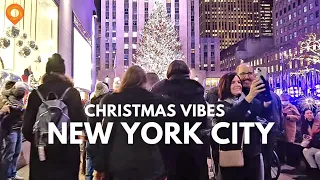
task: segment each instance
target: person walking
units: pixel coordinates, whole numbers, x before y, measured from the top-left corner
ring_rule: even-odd
[[[103,128],[105,130],[108,123],[113,122],[113,126],[109,141],[107,145],[103,144],[98,144],[88,148],[88,152],[92,155],[93,166],[97,173],[95,178],[100,180],[102,179],[125,180],[163,180],[165,175],[165,168],[159,147],[157,144],[148,144],[144,142],[141,136],[141,129],[147,122],[155,122],[161,124],[161,127],[164,121],[158,117],[146,117],[141,115],[136,116],[132,113],[129,117],[118,117],[114,116],[104,117]],[[111,104],[115,104],[122,107],[125,105],[142,104],[147,106],[152,105],[156,108],[159,103],[159,99],[145,88],[147,83],[146,74],[142,68],[138,66],[131,66],[126,72],[117,91],[110,95],[103,98],[100,103],[101,106]],[[133,136],[133,144],[128,144],[128,135],[120,123],[123,122],[127,123],[130,128],[136,121],[141,123]],[[149,130],[148,133],[148,137],[156,137],[155,131]],[[127,108],[130,112],[136,112],[132,106]]]
[[[105,82],[98,81],[95,86],[95,90],[93,94],[94,94],[89,103],[90,104],[92,104],[96,106],[100,104],[101,99],[105,96],[109,94],[109,88],[108,84],[104,83]],[[92,164],[92,160],[90,154],[87,149],[86,154],[86,170],[85,177],[86,175],[86,180],[91,180],[93,179],[93,175],[94,169]],[[89,117],[88,120],[89,124],[90,122],[91,131],[94,132],[95,127],[96,123],[100,122],[101,124],[102,120],[102,117]],[[90,109],[90,113],[95,113],[95,107],[94,109]],[[88,141],[86,143],[86,148],[88,149],[90,145]],[[87,141],[87,136],[86,139]]]
[[[80,150],[79,145],[67,143],[66,145],[60,144],[55,144],[56,148],[46,149],[46,159],[42,162],[39,157],[39,153],[33,130],[36,120],[39,106],[43,103],[36,90],[33,90],[29,97],[27,107],[24,118],[22,131],[25,139],[31,142],[31,146],[29,170],[29,179],[32,180],[78,180],[80,163]],[[68,109],[68,115],[70,119],[70,122],[85,122],[87,121],[81,101],[80,93],[76,88],[75,90],[73,83],[70,78],[65,75],[65,68],[64,59],[58,54],[54,54],[48,61],[46,65],[46,72],[43,78],[43,84],[38,87],[38,91],[45,97],[51,98],[49,95],[53,93],[57,95],[66,105]]]
[[[162,151],[165,158],[168,176],[168,180],[184,179],[185,180],[209,180],[208,171],[207,156],[209,149],[209,143],[205,136],[201,139],[204,144],[202,145],[196,144],[193,140],[188,144],[182,145],[172,144],[163,146]],[[201,105],[206,105],[206,102],[204,98],[204,88],[200,83],[194,80],[190,79],[190,71],[188,66],[183,60],[174,60],[169,66],[167,72],[167,78],[159,82],[152,87],[152,92],[156,94],[165,97],[168,103],[176,104],[176,107],[180,107],[180,103],[186,106],[192,104]],[[190,123],[190,128],[195,122],[200,122],[202,123],[195,133],[200,133],[202,129],[207,129],[207,117],[194,117],[191,115],[185,117],[179,108],[176,109],[177,115],[169,120],[178,123],[182,130],[185,122]],[[183,139],[183,132],[182,131],[176,136],[180,139]]]
[[[254,106],[259,106],[259,101],[254,98],[265,90],[264,85],[261,80],[257,79],[253,81],[248,94],[246,96],[242,91],[242,85],[239,76],[235,73],[227,73],[220,78],[219,85],[219,90],[218,92],[220,101],[217,103],[224,105],[225,116],[216,118],[218,122],[259,122],[257,111],[252,110]],[[234,150],[239,150],[243,151],[243,157],[238,157],[244,159],[244,165],[226,165],[222,162],[228,162],[232,160],[222,158],[230,158],[228,157],[220,157],[220,163],[221,169],[222,180],[259,180],[263,179],[263,163],[261,153],[261,136],[257,128],[252,128],[250,132],[250,144],[243,144],[244,138],[244,131],[242,128],[238,130],[238,144],[232,144],[220,145],[220,156],[222,151],[226,152]],[[218,134],[221,139],[225,139],[227,138],[232,139],[233,133],[233,129],[229,128],[222,128]]]

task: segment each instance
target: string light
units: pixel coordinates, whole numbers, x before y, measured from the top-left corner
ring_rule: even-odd
[[[302,70],[297,71],[299,72],[291,72],[290,75],[303,75],[303,76],[307,73],[312,72],[316,72],[320,73],[320,70],[313,68],[308,68],[308,67]]]
[[[178,40],[178,34],[175,29],[173,24],[170,20],[167,13],[165,8],[161,1],[157,0],[153,11],[149,19],[146,23],[142,31],[141,35],[141,39],[139,42],[136,54],[134,58],[136,62],[134,64],[142,67],[146,72],[150,72],[155,73],[162,79],[166,77],[166,72],[169,65],[173,60],[180,59],[184,59],[184,56],[181,50],[181,44]]]
[[[320,39],[317,39],[317,35],[314,33],[312,33],[306,36],[308,37],[304,40],[299,42],[300,52],[298,57],[294,58],[295,59],[304,60],[311,63],[315,64],[320,63],[320,50],[319,52],[320,46]]]
[[[320,102],[316,99],[310,96],[304,96],[300,99],[299,104],[299,105],[303,110],[308,109],[316,109],[317,107],[317,103]]]

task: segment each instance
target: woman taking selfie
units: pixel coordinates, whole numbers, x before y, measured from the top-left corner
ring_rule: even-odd
[[[250,144],[243,144],[244,131],[243,128],[238,128],[238,139],[237,144],[232,144],[220,145],[220,161],[222,180],[257,180],[261,179],[263,172],[261,149],[261,135],[257,128],[250,128]],[[223,75],[219,82],[219,95],[220,103],[224,105],[225,116],[216,119],[219,122],[226,122],[230,123],[235,122],[259,122],[257,115],[257,111],[252,110],[253,106],[264,106],[254,98],[261,92],[265,91],[263,81],[259,79],[254,80],[251,86],[249,94],[246,97],[242,92],[242,85],[240,79],[235,72]],[[227,138],[232,139],[232,128],[221,128],[218,132],[221,139]]]

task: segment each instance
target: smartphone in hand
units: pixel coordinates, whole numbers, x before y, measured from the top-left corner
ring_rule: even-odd
[[[267,67],[257,67],[256,72],[256,76],[260,78],[263,77],[266,81],[267,79]]]

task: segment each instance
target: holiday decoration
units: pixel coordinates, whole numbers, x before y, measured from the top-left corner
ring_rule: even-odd
[[[27,46],[23,47],[19,52],[19,55],[25,58],[31,54],[31,49]]]
[[[28,44],[30,48],[34,50],[36,46],[35,41],[28,41],[27,44]]]
[[[21,37],[21,39],[26,40],[28,36],[27,35],[26,33],[23,33]]]
[[[0,48],[5,49],[9,47],[10,45],[10,39],[3,37],[4,38],[0,38]]]
[[[39,55],[38,57],[34,62],[38,64],[41,63],[41,57]]]
[[[300,70],[299,70],[296,72],[290,72],[290,75],[299,75],[306,76],[304,75],[310,72],[316,72],[320,73],[320,70],[312,68],[308,68],[307,66],[307,68]]]
[[[133,64],[141,66],[146,72],[151,72],[155,73],[162,79],[166,77],[166,72],[169,64],[174,60],[180,60],[184,59],[184,55],[181,51],[181,44],[178,40],[178,35],[174,28],[174,24],[170,20],[164,7],[161,2],[158,0],[155,2],[155,6],[151,15],[149,19],[146,23],[142,31],[136,54],[134,57],[135,63]]]
[[[29,76],[29,80],[28,84],[32,89],[36,89],[40,84],[40,81],[41,77],[37,79],[35,78],[34,74],[32,74]]]
[[[22,40],[17,40],[19,41],[15,44],[19,47],[22,47],[24,43]]]
[[[20,32],[20,29],[15,26],[10,26],[12,27],[7,28],[6,33],[7,36],[11,38],[15,38],[19,36]]]
[[[316,34],[314,33],[310,33],[305,40],[299,42],[300,52],[298,57],[294,58],[295,59],[304,60],[313,64],[320,63],[320,50],[319,52],[320,46],[320,39],[318,39]]]
[[[314,97],[308,96],[303,96],[299,101],[299,107],[300,105],[301,109],[305,110],[306,109],[315,109],[316,107],[316,99],[312,98]]]

